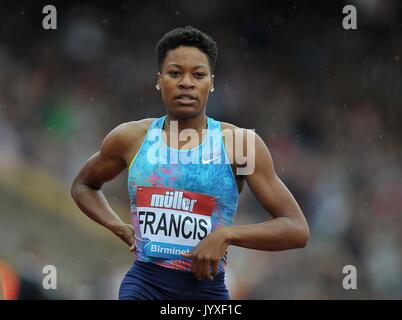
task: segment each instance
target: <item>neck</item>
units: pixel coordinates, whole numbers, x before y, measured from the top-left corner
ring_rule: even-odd
[[[165,125],[170,128],[172,128],[173,127],[179,129],[177,130],[190,129],[198,130],[206,128],[207,124],[207,117],[205,114],[201,114],[193,118],[186,119],[182,119],[176,118],[171,115],[167,114],[166,117],[165,121]],[[176,124],[171,123],[171,121],[176,121]]]

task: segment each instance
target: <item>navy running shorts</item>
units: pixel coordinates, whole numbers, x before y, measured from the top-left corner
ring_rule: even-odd
[[[167,268],[151,263],[136,261],[125,276],[121,284],[119,292],[119,300],[229,300],[230,298],[225,283],[225,273],[221,272],[212,280],[206,279],[198,280],[194,277],[193,273],[184,271]]]

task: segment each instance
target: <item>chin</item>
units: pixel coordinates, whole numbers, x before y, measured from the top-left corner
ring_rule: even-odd
[[[167,109],[168,113],[169,113],[173,116],[178,119],[188,119],[193,118],[197,116],[202,112],[202,108],[200,108],[197,106],[175,106]]]

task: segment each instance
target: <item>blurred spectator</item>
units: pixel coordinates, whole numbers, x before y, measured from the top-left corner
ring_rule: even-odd
[[[46,299],[46,295],[44,294],[43,290],[40,285],[36,282],[17,273],[17,271],[10,265],[5,262],[0,260],[0,299],[9,300],[42,300]]]
[[[30,27],[34,22],[34,6],[27,6],[24,11],[25,19],[11,5],[7,16],[0,20],[0,103],[0,168],[6,169],[16,161],[41,166],[48,174],[60,177],[69,185],[82,163],[97,151],[104,136],[117,125],[123,122],[162,115],[164,111],[160,97],[154,88],[157,66],[153,45],[164,33],[176,26],[191,24],[210,34],[217,40],[219,51],[215,92],[211,95],[207,110],[208,115],[244,127],[256,129],[270,149],[277,172],[298,200],[311,226],[311,239],[308,247],[300,251],[277,253],[254,252],[236,248],[230,251],[228,279],[234,298],[402,298],[402,270],[401,212],[402,202],[401,155],[402,82],[401,49],[400,9],[396,1],[388,1],[386,6],[372,0],[373,7],[364,6],[364,27],[348,32],[341,28],[341,9],[333,5],[324,11],[296,4],[259,8],[249,5],[194,5],[166,3],[117,4],[113,9],[101,8],[93,4],[64,6],[58,11],[61,18],[58,30],[52,33]],[[242,195],[236,223],[254,223],[264,220],[267,215],[247,188]],[[107,277],[104,283],[96,284],[96,279],[88,280],[89,286],[115,289],[125,265],[112,265],[97,274]],[[357,265],[359,290],[354,293],[342,289],[342,267],[347,264]],[[105,186],[108,197],[129,206],[125,181],[123,177]],[[111,298],[108,294],[96,294],[83,284],[81,297]],[[2,266],[10,279],[17,279],[11,268]],[[11,288],[6,294],[15,298],[14,280],[10,280]],[[355,1],[357,8],[366,1]]]

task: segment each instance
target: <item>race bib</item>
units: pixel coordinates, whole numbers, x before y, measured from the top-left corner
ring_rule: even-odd
[[[204,238],[211,232],[211,215],[215,207],[215,198],[204,194],[182,190],[177,190],[169,188],[137,186],[137,192],[136,201],[138,220],[142,239],[146,242],[143,249],[145,255],[153,257],[172,259],[183,258],[180,254],[182,252],[189,252]]]

